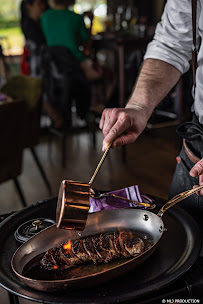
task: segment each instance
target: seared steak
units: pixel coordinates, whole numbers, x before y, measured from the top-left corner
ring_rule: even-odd
[[[126,258],[139,255],[144,251],[144,243],[142,239],[133,235],[131,232],[121,231],[119,232],[107,233],[85,238],[66,242],[68,243],[63,243],[54,248],[49,249],[44,255],[40,262],[41,266],[45,269],[64,269],[78,265],[83,263],[92,262],[95,264],[103,262],[104,263],[108,263],[113,260],[119,258]]]

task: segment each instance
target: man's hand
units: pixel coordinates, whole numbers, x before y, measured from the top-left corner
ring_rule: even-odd
[[[105,109],[102,114],[100,122],[100,129],[103,131],[104,137],[102,150],[105,151],[106,147],[108,143],[113,142],[112,147],[116,147],[124,145],[130,143],[134,142],[144,129],[146,126],[148,118],[144,108],[136,106],[137,107],[128,108],[122,109],[124,108],[119,108]]]
[[[104,136],[103,147],[103,151],[105,150],[107,144],[113,141],[112,147],[120,146],[134,142],[144,129],[154,109],[177,82],[180,77],[180,72],[173,66],[163,61],[155,59],[146,59],[143,63],[142,68],[131,96],[125,108],[125,109],[120,108],[108,109],[104,109],[100,123],[100,127],[103,131]]]
[[[190,171],[190,175],[193,177],[199,177],[199,184],[200,186],[203,185],[203,159],[202,159],[196,163],[192,168]],[[199,191],[201,192],[198,192],[199,195],[203,196],[203,190]],[[198,186],[193,186],[196,187]]]

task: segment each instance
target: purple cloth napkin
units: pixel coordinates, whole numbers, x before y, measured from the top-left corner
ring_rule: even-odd
[[[146,207],[138,205],[134,203],[126,201],[125,200],[109,196],[107,195],[110,194],[114,194],[119,196],[125,198],[144,203],[152,204],[154,200],[145,195],[141,195],[138,185],[134,185],[129,187],[114,191],[106,193],[104,193],[108,196],[103,196],[99,198],[96,198],[90,197],[90,206],[89,213],[97,212],[97,211],[113,209],[130,208],[130,207],[137,208],[146,209]]]
[[[0,93],[0,101],[5,101],[7,99],[7,95],[6,95],[2,93]]]

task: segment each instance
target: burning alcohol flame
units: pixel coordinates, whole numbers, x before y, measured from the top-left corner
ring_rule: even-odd
[[[53,269],[55,270],[59,268],[58,267],[57,265],[53,265]]]
[[[71,250],[72,244],[70,240],[68,242],[63,245],[63,249],[69,251]]]

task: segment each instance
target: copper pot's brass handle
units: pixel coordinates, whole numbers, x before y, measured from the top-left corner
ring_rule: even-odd
[[[112,142],[108,144],[106,149],[101,159],[94,172],[94,173],[89,182],[90,187],[91,186],[97,174],[105,159],[107,154],[108,154],[109,151],[112,144]]]
[[[203,189],[203,185],[198,187],[197,187],[190,190],[188,190],[179,194],[175,196],[164,205],[159,211],[157,215],[160,217],[164,216],[163,215],[168,209],[176,204],[181,201],[194,194],[202,189]]]
[[[96,199],[98,199],[104,197],[112,197],[120,199],[126,201],[139,205],[150,208],[151,210],[153,206],[154,208],[153,204],[152,206],[148,203],[144,203],[140,202],[130,199],[123,197],[110,193],[104,193],[100,194],[99,196],[97,196],[90,194],[90,196]]]

